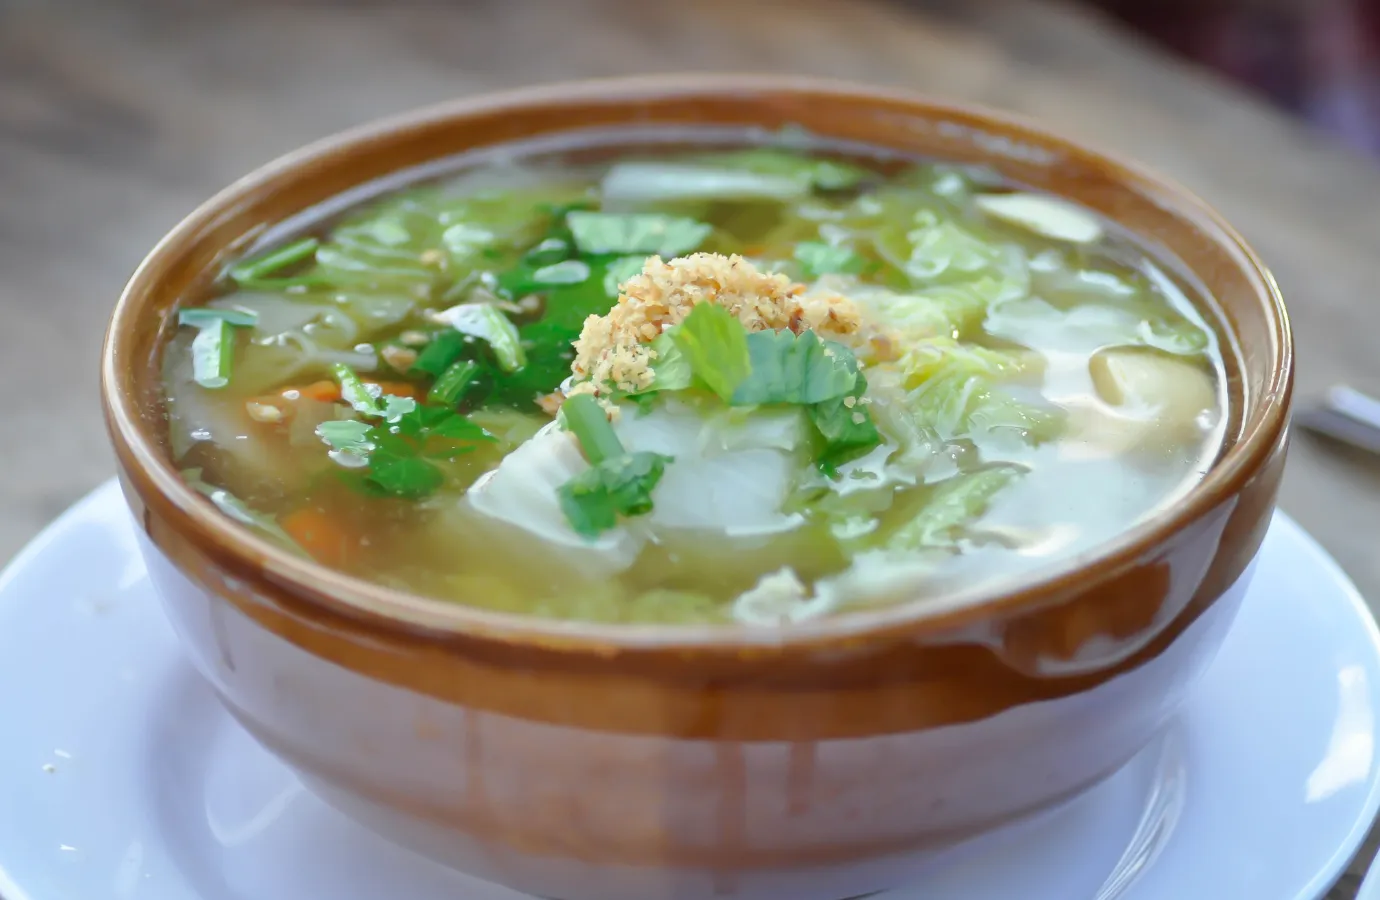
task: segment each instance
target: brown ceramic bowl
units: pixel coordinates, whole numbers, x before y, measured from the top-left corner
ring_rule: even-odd
[[[786,78],[682,77],[567,85],[454,102],[331,138],[262,168],[203,205],[161,242],[135,274],[116,307],[102,361],[104,404],[127,498],[142,525],[150,570],[186,649],[236,718],[330,802],[388,837],[485,879],[560,900],[693,900],[710,897],[836,900],[891,886],[915,873],[933,850],[1075,796],[1124,764],[1156,735],[1219,646],[1238,606],[1271,515],[1285,455],[1292,370],[1290,336],[1277,288],[1257,257],[1218,215],[1185,191],[1146,171],[1006,116],[869,88]],[[1163,262],[1211,291],[1230,370],[1228,445],[1202,483],[1178,502],[1096,550],[1005,592],[950,597],[773,630],[571,624],[492,613],[388,590],[292,557],[235,525],[179,480],[167,454],[156,363],[179,301],[196,293],[220,259],[271,223],[368,181],[480,147],[586,129],[630,127],[789,126],[926,156],[990,164],[1014,180],[1072,198],[1120,223],[1163,252]]]

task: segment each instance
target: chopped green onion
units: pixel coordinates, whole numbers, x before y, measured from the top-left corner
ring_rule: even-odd
[[[177,317],[179,325],[201,329],[221,320],[236,327],[253,327],[257,324],[259,316],[257,311],[237,308],[225,309],[215,309],[203,307],[180,309]]]
[[[466,345],[466,337],[455,331],[445,331],[438,334],[423,347],[417,358],[409,368],[408,372],[422,372],[435,378],[441,376],[464,352]]]
[[[234,327],[221,317],[200,328],[191,345],[194,379],[202,388],[217,389],[225,387],[229,382],[232,368],[234,345]]]
[[[608,420],[608,415],[603,406],[592,395],[578,394],[567,399],[561,408],[561,416],[565,426],[577,439],[587,460],[594,465],[624,453],[624,448]]]
[[[460,333],[484,340],[489,343],[501,369],[510,373],[524,367],[526,360],[518,329],[494,306],[484,303],[474,303],[453,307],[438,315],[438,320],[448,323]]]
[[[349,366],[339,363],[331,365],[332,373],[340,384],[342,398],[361,414],[378,417],[383,412],[377,395],[366,386]]]
[[[313,255],[321,243],[314,237],[307,237],[242,261],[232,266],[226,271],[230,278],[240,285],[259,281],[285,268],[300,262]]]
[[[481,366],[473,360],[460,360],[455,362],[438,378],[429,391],[427,399],[429,403],[447,407],[454,407],[473,384]]]

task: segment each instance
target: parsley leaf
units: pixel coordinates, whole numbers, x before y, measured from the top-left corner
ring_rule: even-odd
[[[662,333],[650,343],[650,349],[655,355],[651,366],[654,378],[651,384],[643,390],[635,393],[647,393],[655,391],[671,391],[682,390],[691,386],[693,379],[691,364],[675,340],[675,328]]]
[[[753,366],[750,356],[750,337],[742,323],[725,308],[711,303],[699,303],[674,330],[674,341],[693,375],[726,402],[734,398],[735,392],[751,374]]]
[[[585,261],[574,259],[568,259],[541,267],[532,273],[532,281],[539,285],[579,284],[588,279],[591,273],[591,268]]]
[[[618,214],[578,211],[571,211],[565,218],[579,252],[590,255],[631,254],[657,255],[667,258],[678,256],[698,248],[713,230],[713,226],[692,219],[656,214]]]
[[[331,448],[330,459],[348,469],[368,469],[362,475],[363,487],[373,492],[404,499],[419,499],[432,493],[445,482],[445,474],[430,460],[449,460],[473,450],[476,442],[497,440],[481,427],[449,408],[419,404],[413,399],[388,395],[378,398],[366,393],[373,405],[371,409],[356,409],[363,414],[379,421],[337,420],[323,422],[316,427],[316,435]],[[342,391],[354,373],[342,367],[348,376],[342,379]]]
[[[558,490],[560,505],[573,529],[586,538],[595,538],[602,532],[616,526],[618,517],[644,515],[653,509],[651,494],[672,458],[658,453],[643,451],[621,454],[608,458],[566,482]]]
[[[352,455],[363,461],[375,447],[370,438],[373,425],[357,420],[329,420],[316,425],[315,434],[335,451]]]
[[[809,417],[823,442],[816,455],[816,461],[822,471],[832,476],[840,465],[864,455],[881,444],[881,436],[867,408],[861,401],[866,389],[866,377],[859,371],[854,386],[845,396],[822,401],[809,407]]]
[[[565,426],[577,439],[591,467],[568,481],[557,490],[560,505],[573,529],[587,538],[595,538],[602,532],[616,526],[618,517],[644,515],[653,509],[651,495],[672,457],[647,451],[628,453],[623,447],[599,402],[589,395],[577,395],[568,399],[562,408],[561,419]]]
[[[370,469],[366,480],[387,494],[401,499],[416,500],[428,496],[443,484],[445,476],[435,465],[414,455],[388,453],[375,453],[370,460]]]
[[[865,260],[850,248],[812,241],[806,241],[796,245],[794,249],[794,258],[801,264],[808,278],[815,278],[827,274],[855,274],[861,271],[865,264]]]
[[[611,298],[616,299],[621,292],[621,286],[630,279],[641,273],[645,265],[646,256],[625,256],[614,260],[609,263],[604,278],[604,285],[605,293]]]
[[[799,336],[784,330],[755,332],[747,335],[746,341],[750,356],[750,375],[737,385],[731,400],[732,405],[751,405],[775,403],[810,405],[842,397],[853,388],[858,374],[858,365],[852,352],[841,344],[820,340],[813,331],[804,331]]]

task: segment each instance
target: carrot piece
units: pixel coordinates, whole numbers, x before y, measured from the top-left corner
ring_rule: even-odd
[[[303,507],[283,516],[279,523],[283,530],[314,559],[327,565],[338,566],[343,564],[349,556],[351,539],[339,522],[317,507]]]
[[[294,412],[293,402],[304,399],[320,402],[337,402],[342,398],[338,383],[324,380],[305,385],[285,388],[275,393],[256,397],[246,402],[252,417],[256,421],[278,424],[291,418]],[[421,401],[422,395],[419,387],[411,383],[398,381],[378,381],[363,379],[365,385],[377,385],[382,393]],[[278,414],[272,415],[271,410],[276,410]]]

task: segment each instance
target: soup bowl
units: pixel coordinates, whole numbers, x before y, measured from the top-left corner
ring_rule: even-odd
[[[917,878],[940,850],[1078,795],[1124,765],[1160,732],[1219,646],[1241,601],[1274,506],[1286,452],[1293,358],[1286,315],[1273,278],[1233,229],[1190,193],[1143,169],[1006,115],[866,87],[771,77],[672,77],[545,87],[445,104],[333,137],[263,167],[199,207],[150,253],[119,298],[103,352],[103,403],[125,494],[137,520],[151,576],[187,653],[235,718],[323,799],[389,839],[478,877],[558,900],[694,900],[705,897],[841,900]],[[158,362],[179,303],[205,287],[225,257],[287,217],[402,172],[418,172],[484,147],[629,128],[776,130],[788,126],[906,154],[992,166],[1011,180],[1072,199],[1140,237],[1157,261],[1202,288],[1227,361],[1227,438],[1213,465],[1191,491],[1091,551],[1006,583],[783,627],[611,625],[553,621],[469,608],[366,583],[291,555],[232,522],[180,479],[169,457]]]

